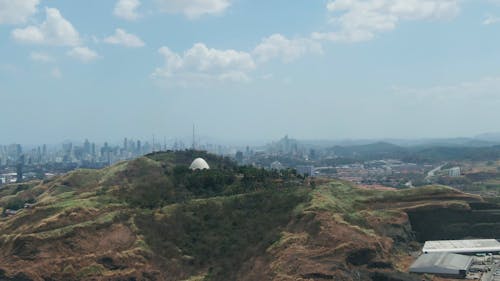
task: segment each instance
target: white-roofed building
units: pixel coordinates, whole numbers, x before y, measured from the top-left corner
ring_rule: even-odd
[[[285,168],[279,161],[275,161],[270,164],[270,168],[271,170],[275,170],[279,171],[284,169]]]
[[[462,255],[450,253],[431,253],[422,255],[410,266],[409,272],[413,273],[432,274],[442,276],[458,278],[465,278],[471,266],[473,261],[473,257],[471,256]]]
[[[448,172],[450,177],[459,177],[461,174],[461,168],[459,167],[454,167],[450,169],[449,170]]]
[[[191,164],[189,168],[192,170],[209,170],[210,168],[207,162],[202,158],[196,158]]]
[[[425,242],[422,252],[426,253],[461,253],[465,254],[488,253],[493,253],[500,252],[500,242],[495,239],[476,239],[474,240],[451,240],[433,241],[429,241]]]

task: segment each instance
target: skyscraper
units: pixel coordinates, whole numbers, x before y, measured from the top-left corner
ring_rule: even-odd
[[[18,183],[22,182],[23,178],[23,171],[25,158],[24,155],[21,155],[18,160],[18,162],[16,166],[16,170],[17,176],[16,182]]]
[[[91,152],[91,148],[90,143],[87,138],[84,143],[84,153],[86,154],[90,154]]]

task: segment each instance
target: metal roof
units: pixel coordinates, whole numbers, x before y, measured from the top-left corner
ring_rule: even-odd
[[[422,252],[426,253],[437,253],[441,252],[458,253],[479,253],[496,252],[500,252],[500,242],[495,239],[478,239],[474,240],[451,240],[433,241],[429,241],[425,242]]]
[[[463,272],[468,270],[471,265],[473,260],[473,256],[468,256],[450,253],[430,253],[421,255],[412,265],[409,271],[415,273],[428,273],[432,274],[455,275],[459,275]]]

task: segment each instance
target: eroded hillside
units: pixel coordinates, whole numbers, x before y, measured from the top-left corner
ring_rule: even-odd
[[[457,212],[464,214],[472,213],[471,204],[481,204],[482,200],[446,187],[437,186],[401,191],[376,191],[359,189],[344,182],[332,181],[314,187],[292,173],[275,173],[249,168],[236,167],[228,160],[195,152],[159,153],[120,164],[101,170],[81,170],[44,182],[11,186],[0,191],[0,205],[4,207],[26,202],[34,202],[34,206],[0,220],[0,279],[5,280],[375,280],[422,280],[404,273],[411,258],[408,254],[418,248],[417,237],[431,233],[422,222],[423,215],[430,210],[436,213]],[[196,156],[204,156],[214,169],[208,171],[190,172],[186,166]]]

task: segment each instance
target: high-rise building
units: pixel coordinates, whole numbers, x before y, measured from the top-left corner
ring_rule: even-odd
[[[18,162],[16,166],[16,170],[17,176],[16,182],[19,183],[23,181],[23,175],[24,163],[25,159],[24,155],[21,155],[18,160]]]
[[[240,164],[243,163],[244,155],[243,157],[243,152],[239,151],[237,151],[235,155],[235,157],[236,161]]]
[[[95,143],[92,143],[91,146],[91,155],[94,160],[96,156],[96,147]]]
[[[84,153],[86,154],[90,154],[91,152],[91,146],[89,141],[88,140],[87,138],[84,143]]]

